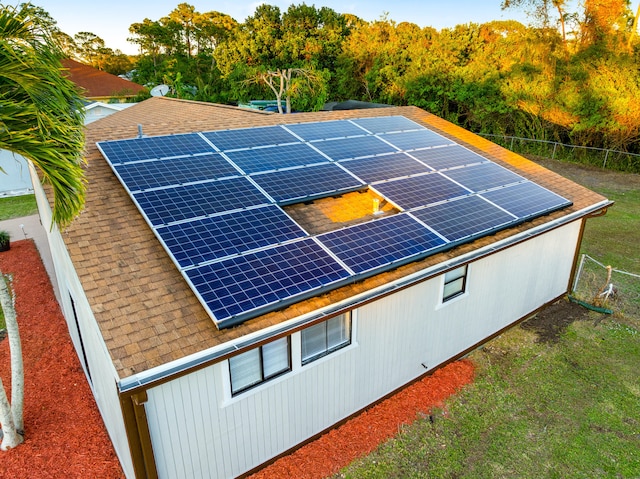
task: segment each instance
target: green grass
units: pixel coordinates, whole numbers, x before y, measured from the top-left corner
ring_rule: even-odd
[[[419,420],[410,426],[405,426],[395,438],[383,444],[372,454],[353,463],[336,476],[353,479],[434,478],[640,478],[640,386],[638,367],[640,363],[640,317],[605,317],[592,312],[583,320],[572,322],[557,342],[540,342],[534,331],[520,327],[513,328],[470,355],[477,367],[476,381],[449,400],[435,421]],[[582,251],[615,268],[640,274],[640,255],[638,251],[640,224],[640,179],[639,175],[607,174],[605,179],[596,171],[545,163],[544,165],[616,201],[605,217],[588,219]]]
[[[0,198],[0,221],[15,218],[32,215],[38,213],[35,197],[34,195],[24,195],[20,196],[10,197],[4,198]]]

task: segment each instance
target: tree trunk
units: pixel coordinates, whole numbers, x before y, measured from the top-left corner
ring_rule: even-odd
[[[17,431],[22,434],[24,429],[23,420],[24,384],[24,374],[21,344],[13,299],[9,292],[4,275],[0,271],[0,303],[4,313],[10,349],[12,380],[12,387],[11,410],[13,418],[13,423]]]
[[[6,451],[15,447],[22,443],[24,439],[17,431],[14,424],[12,414],[11,407],[8,401],[2,380],[0,378],[0,421],[2,424],[2,441],[0,445],[0,450]]]
[[[286,85],[285,89],[286,93],[286,113],[289,114],[291,113],[291,100],[290,95],[291,89],[291,85],[292,69],[290,68],[285,70],[286,76],[285,81],[286,79]]]

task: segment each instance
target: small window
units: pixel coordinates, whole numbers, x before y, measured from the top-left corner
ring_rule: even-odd
[[[466,285],[467,267],[466,265],[450,271],[445,274],[444,279],[443,297],[442,298],[443,302],[448,301],[458,296],[462,295],[465,291]]]
[[[289,337],[285,337],[233,357],[229,358],[229,363],[232,395],[238,394],[291,370]]]
[[[301,331],[301,343],[302,363],[303,365],[318,359],[351,343],[351,324],[350,315],[347,313],[338,316],[308,328]]]

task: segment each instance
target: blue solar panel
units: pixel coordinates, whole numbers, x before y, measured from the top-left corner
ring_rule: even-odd
[[[279,203],[283,204],[302,201],[304,199],[330,195],[336,193],[356,190],[364,186],[361,182],[334,164],[327,164],[310,167],[294,169],[262,174],[253,175],[252,179]]]
[[[263,171],[270,171],[284,168],[322,163],[328,163],[329,160],[307,145],[299,143],[275,147],[271,147],[225,152],[226,155],[247,174]]]
[[[489,200],[513,214],[522,219],[528,219],[534,216],[538,216],[572,204],[570,201],[532,182],[526,182],[503,188],[482,193],[481,196]]]
[[[397,151],[398,150],[374,136],[359,137],[331,140],[316,142],[312,145],[331,158],[336,161],[344,159],[355,158],[384,154]]]
[[[355,123],[361,126],[373,134],[377,134],[400,131],[419,129],[424,129],[424,127],[402,116],[388,116],[390,117],[367,118],[352,120]]]
[[[402,150],[410,150],[427,148],[437,146],[442,146],[452,144],[452,141],[444,137],[429,130],[423,129],[416,131],[403,132],[380,135],[381,138]]]
[[[246,207],[269,203],[268,199],[253,185],[244,177],[236,178],[158,190],[151,190],[133,194],[141,209],[152,225],[157,226],[183,220]]]
[[[239,254],[250,250],[280,243],[305,236],[305,232],[287,215],[276,206],[271,205],[214,216],[189,222],[183,222],[164,227],[157,228],[157,232],[182,269],[236,254]]]
[[[185,272],[201,299],[221,326],[231,325],[244,319],[249,312],[254,315],[284,306],[296,299],[311,295],[348,277],[349,273],[334,259],[312,239],[309,238],[195,268]]]
[[[193,182],[239,175],[238,171],[225,159],[220,155],[215,153],[202,155],[168,159],[130,163],[114,166],[123,183],[133,192],[153,188],[177,185]]]
[[[347,120],[341,120],[337,121],[329,121],[318,123],[312,123],[290,124],[285,127],[306,141],[311,141],[332,138],[338,138],[350,136],[365,135],[367,132]]]
[[[353,226],[321,235],[317,238],[325,245],[351,269],[357,274],[373,271],[378,268],[397,264],[444,245],[445,241],[406,214],[396,215]]]
[[[119,164],[148,159],[154,159],[187,155],[209,152],[214,152],[213,148],[201,137],[195,133],[190,134],[182,134],[166,136],[148,137],[102,142],[97,143],[112,164]]]
[[[434,173],[381,183],[376,184],[373,188],[390,201],[405,210],[438,202],[469,194],[467,190],[456,184],[450,180],[437,173]]]
[[[524,178],[494,163],[489,162],[471,166],[446,171],[443,174],[473,191],[476,192],[498,187],[517,182],[524,181]]]
[[[206,132],[202,134],[219,149],[223,151],[228,150],[281,144],[299,142],[299,140],[280,126],[271,126],[258,128],[231,130],[226,130]]]
[[[459,145],[438,148],[413,151],[409,154],[414,157],[435,169],[439,170],[474,164],[482,162],[487,162],[488,160],[481,156]]]
[[[477,196],[469,196],[455,200],[412,211],[411,214],[418,218],[434,230],[452,242],[494,232],[518,221],[515,217],[498,208]]]
[[[392,154],[355,160],[342,161],[340,164],[367,183],[372,183],[383,180],[402,177],[431,171],[428,167],[403,153],[396,153]]]

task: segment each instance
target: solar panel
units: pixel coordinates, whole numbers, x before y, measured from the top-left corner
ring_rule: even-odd
[[[257,174],[252,176],[253,180],[280,204],[285,204],[323,196],[327,196],[338,193],[356,190],[362,188],[364,184],[334,164],[327,164],[317,166],[280,171],[271,173]]]
[[[401,208],[405,210],[434,203],[464,195],[468,195],[470,192],[438,173],[433,173],[397,180],[374,184],[373,188],[377,191],[384,197]]]
[[[394,145],[401,150],[409,150],[420,149],[437,146],[451,145],[452,141],[440,135],[425,129],[420,130],[405,132],[393,133],[380,135],[380,138]]]
[[[287,215],[275,205],[261,207],[227,213],[206,218],[157,228],[157,232],[181,268],[186,268],[259,248],[284,242],[305,236],[305,232]]]
[[[517,182],[524,181],[524,178],[494,163],[489,162],[476,165],[445,171],[444,175],[475,192],[481,191]]]
[[[203,135],[219,149],[223,151],[229,150],[282,144],[299,142],[299,139],[295,137],[280,126],[270,126],[266,127],[245,129],[212,131],[203,133]]]
[[[269,201],[250,181],[243,177],[157,190],[152,190],[136,193],[132,195],[145,215],[153,226],[166,225],[174,222],[208,215],[236,209],[268,203]]]
[[[143,161],[113,166],[123,183],[133,192],[154,188],[183,184],[193,182],[239,175],[238,171],[225,159],[218,154],[210,154],[150,161]]]
[[[371,183],[392,178],[397,178],[431,171],[428,167],[403,153],[395,153],[387,155],[367,158],[362,159],[342,161],[340,164],[367,183]]]
[[[518,221],[518,219],[479,197],[474,195],[412,211],[411,214],[416,217],[451,242],[457,241],[496,231]]]
[[[532,182],[526,182],[507,187],[482,193],[481,196],[489,200],[513,214],[522,219],[528,219],[535,216],[539,216],[572,204],[570,201]]]
[[[411,156],[423,162],[434,169],[439,170],[474,164],[488,161],[487,159],[459,145],[445,147],[412,151]]]
[[[231,325],[246,319],[247,314],[251,316],[284,306],[294,301],[316,293],[347,278],[349,274],[343,267],[312,239],[308,238],[214,263],[208,264],[184,272],[203,303],[221,327]]]
[[[381,267],[394,265],[394,267],[405,261],[444,245],[445,241],[406,214],[400,214],[360,224],[318,236],[319,240],[324,244],[351,269],[357,274],[370,272]]]
[[[385,143],[374,136],[365,136],[359,137],[313,142],[313,146],[335,161],[344,159],[378,155],[397,151],[397,149]]]
[[[270,171],[284,168],[309,165],[321,163],[328,163],[329,160],[307,145],[299,143],[275,147],[271,147],[225,152],[226,155],[247,174],[263,171]]]
[[[352,121],[374,134],[378,134],[399,131],[419,129],[424,129],[424,127],[402,116],[387,116],[389,117],[367,118],[357,119]]]
[[[333,138],[362,135],[366,134],[367,132],[347,120],[332,121],[294,124],[286,125],[286,128],[290,130],[297,135],[306,141],[310,141]]]
[[[165,158],[169,157],[189,155],[214,151],[212,147],[201,137],[196,133],[189,134],[180,134],[167,136],[145,137],[132,139],[101,142],[97,143],[104,154],[112,164],[121,164],[139,160]]]

